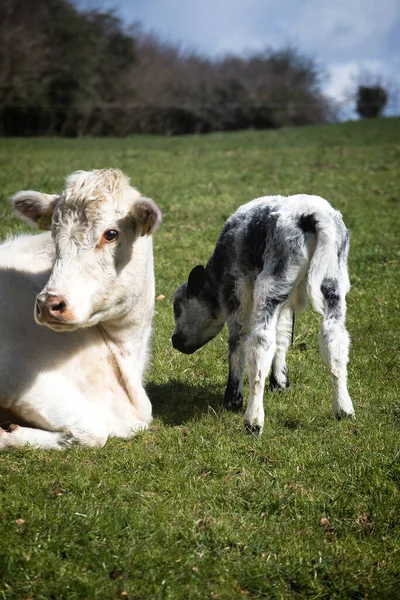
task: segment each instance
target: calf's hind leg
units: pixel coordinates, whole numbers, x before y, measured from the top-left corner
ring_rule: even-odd
[[[276,349],[272,364],[272,368],[270,376],[270,381],[269,386],[271,390],[280,390],[289,388],[289,381],[286,360],[287,351],[292,339],[293,319],[293,312],[291,308],[286,306],[281,311],[277,322],[276,333]]]
[[[320,349],[324,360],[330,372],[333,389],[332,409],[336,417],[340,419],[342,414],[353,417],[355,414],[352,402],[347,389],[347,367],[350,341],[348,333],[345,326],[345,316],[346,310],[345,295],[341,290],[337,279],[333,278],[326,278],[321,285],[321,290],[325,300],[325,309],[319,337]]]

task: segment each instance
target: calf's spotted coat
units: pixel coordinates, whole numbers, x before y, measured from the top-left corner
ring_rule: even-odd
[[[349,234],[340,215],[324,198],[306,195],[296,195],[288,197],[273,196],[256,199],[240,207],[226,222],[214,251],[206,266],[199,265],[192,270],[186,283],[176,291],[174,299],[175,329],[172,341],[174,347],[183,353],[192,353],[215,337],[226,322],[229,329],[229,374],[224,400],[225,408],[239,410],[243,403],[243,379],[246,362],[249,381],[249,396],[244,418],[247,430],[260,434],[264,424],[263,398],[265,379],[270,371],[270,389],[283,389],[289,386],[286,355],[291,339],[293,316],[305,307],[308,295],[315,310],[323,316],[319,337],[321,353],[330,372],[333,389],[333,412],[339,419],[342,414],[353,416],[354,410],[347,388],[347,369],[349,345],[349,336],[345,327],[346,295],[350,287],[347,266]]]

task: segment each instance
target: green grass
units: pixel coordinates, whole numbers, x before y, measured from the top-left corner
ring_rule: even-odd
[[[131,176],[133,185],[157,201],[164,211],[164,223],[154,239],[157,291],[166,298],[157,302],[154,324],[153,357],[146,384],[154,405],[155,419],[152,428],[129,441],[111,440],[103,450],[75,449],[61,453],[23,449],[0,455],[0,600],[29,599],[237,599],[242,598],[389,599],[398,597],[400,565],[400,486],[399,301],[400,119],[260,132],[251,132],[175,138],[137,137],[126,139],[3,139],[0,148],[0,236],[25,229],[10,213],[7,197],[17,190],[31,188],[51,192],[61,189],[64,176],[77,169],[119,167]],[[245,436],[241,415],[225,413],[221,405],[227,373],[227,331],[193,356],[180,355],[171,348],[173,290],[185,280],[191,267],[208,259],[225,219],[238,205],[263,194],[302,192],[322,195],[341,211],[351,232],[350,271],[352,288],[348,296],[348,326],[352,339],[349,385],[358,420],[336,422],[331,412],[331,394],[328,374],[317,351],[318,317],[309,310],[297,320],[294,344],[289,352],[290,391],[280,394],[265,393],[266,423],[262,439]]]

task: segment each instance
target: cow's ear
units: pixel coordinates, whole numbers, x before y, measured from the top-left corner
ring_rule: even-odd
[[[21,191],[13,195],[11,199],[12,206],[18,217],[32,225],[36,225],[39,229],[46,230],[51,230],[51,219],[55,205],[60,195],[52,194],[46,194],[29,190],[26,191]]]
[[[161,211],[155,202],[149,198],[142,197],[134,203],[133,212],[135,218],[141,228],[141,236],[149,235],[155,232],[161,223],[162,219],[162,215]]]
[[[187,292],[189,297],[194,297],[198,296],[204,285],[206,277],[206,273],[205,269],[203,265],[199,265],[194,267],[190,273],[188,279],[187,288]]]

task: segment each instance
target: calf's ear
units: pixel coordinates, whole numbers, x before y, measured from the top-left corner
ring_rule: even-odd
[[[162,215],[161,211],[155,202],[149,198],[142,197],[134,203],[133,210],[134,217],[141,228],[141,236],[153,234],[157,230],[162,220]]]
[[[194,297],[198,296],[204,285],[206,277],[205,269],[203,265],[199,265],[194,267],[190,273],[188,279],[187,288],[187,292],[189,297]]]
[[[60,196],[56,194],[46,194],[29,190],[18,192],[11,197],[11,204],[18,217],[31,225],[36,225],[39,229],[46,230],[51,230],[51,219],[55,205]]]

